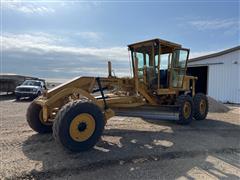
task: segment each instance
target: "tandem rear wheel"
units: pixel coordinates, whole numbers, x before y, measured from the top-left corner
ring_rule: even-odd
[[[206,117],[208,113],[208,101],[207,96],[201,93],[197,93],[193,99],[191,96],[187,95],[181,95],[178,97],[177,104],[179,107],[179,117],[178,124],[184,124],[182,125],[190,124],[193,119],[193,118],[197,120],[204,120]]]
[[[190,124],[193,118],[193,100],[191,96],[187,95],[183,95],[185,94],[181,95],[180,95],[177,100],[177,104],[179,107],[179,120],[177,122],[178,124],[187,125],[185,124]]]
[[[194,97],[194,115],[193,115],[196,120],[204,120],[206,117],[208,113],[208,108],[209,108],[207,96],[205,94],[201,93],[197,93]]]
[[[103,114],[100,108],[96,105],[88,102],[75,101],[67,104],[63,107],[61,109],[58,113],[55,119],[53,127],[53,136],[57,142],[67,149],[71,151],[76,152],[85,151],[93,147],[97,143],[101,136],[105,125],[104,118]]]

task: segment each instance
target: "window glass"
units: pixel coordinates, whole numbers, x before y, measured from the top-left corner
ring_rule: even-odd
[[[186,62],[188,54],[188,51],[184,50],[175,50],[173,54],[173,59],[172,64],[173,62],[173,68],[185,68],[186,66]]]
[[[144,61],[144,57],[143,53],[136,53],[136,56],[138,60],[138,76],[141,82],[143,79],[143,71]]]
[[[183,82],[183,78],[185,74],[185,70],[181,69],[173,69],[172,72],[172,87],[177,87],[175,88],[180,87],[182,87]]]
[[[149,56],[150,55],[146,54],[146,66],[149,67]]]
[[[39,81],[27,80],[23,82],[22,85],[35,86],[40,86],[41,84]]]
[[[142,53],[136,53],[136,54],[138,61],[138,68],[143,68],[144,64],[144,57]]]
[[[162,54],[161,57],[160,66],[160,70],[164,70],[168,69],[168,62],[169,54]]]
[[[182,50],[176,50],[173,52],[172,59],[172,68],[173,66],[172,73],[172,77],[171,81],[172,83],[172,87],[174,87],[178,88],[182,87],[183,83],[183,77],[185,76],[186,64],[187,59],[188,55],[188,51],[186,50],[180,49]]]
[[[155,63],[154,61],[155,64],[153,65],[158,66],[158,55],[155,55]]]
[[[158,71],[158,55],[155,55],[155,63],[154,61],[155,69],[155,73],[159,72]]]
[[[171,54],[161,54],[160,65],[160,70],[164,70],[168,69],[169,63],[169,58],[172,56],[168,56]],[[158,55],[156,55],[155,58],[155,63],[157,67],[158,64]]]

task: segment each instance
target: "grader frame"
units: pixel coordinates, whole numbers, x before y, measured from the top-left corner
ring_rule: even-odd
[[[165,105],[177,108],[179,112],[179,124],[189,124],[193,116],[197,119],[204,119],[207,114],[207,110],[208,106],[206,97],[201,94],[195,95],[195,82],[198,77],[187,76],[186,73],[189,50],[181,47],[181,45],[160,39],[151,40],[135,43],[128,46],[131,53],[132,61],[133,77],[127,77],[119,78],[112,75],[112,67],[111,62],[108,62],[108,77],[78,77],[47,91],[41,96],[33,101],[33,105],[38,106],[39,112],[38,120],[41,126],[34,125],[33,121],[38,121],[34,117],[33,108],[30,104],[27,115],[27,119],[30,126],[37,132],[47,132],[40,129],[46,126],[51,127],[60,116],[61,112],[61,122],[64,116],[66,119],[70,119],[62,111],[67,104],[77,101],[86,102],[93,104],[98,107],[103,116],[104,125],[109,118],[113,117],[119,109],[130,112],[135,109],[146,107],[150,109]],[[79,140],[79,148],[75,148],[78,146],[76,143],[75,147],[70,147],[62,142],[64,146],[73,151],[80,151],[85,150],[93,146],[97,141],[92,142],[91,146],[85,145],[81,145],[82,141]],[[85,121],[80,118],[76,122],[82,123],[81,126],[76,126],[78,132],[71,133],[81,139],[81,132],[89,124],[82,125]],[[94,121],[94,114],[89,119],[87,115],[83,116],[95,127],[97,122]],[[165,55],[165,64],[161,64],[162,55]],[[94,135],[95,130],[90,131],[89,138]],[[55,135],[61,133],[59,129]],[[56,125],[57,128],[61,128],[61,125]],[[92,114],[88,108],[88,114]],[[198,97],[193,101],[194,96]],[[163,70],[161,66],[166,66]],[[160,76],[164,73],[164,78]],[[168,56],[166,62],[166,53]],[[86,114],[84,110],[83,114]],[[50,129],[46,131],[52,131]],[[84,139],[87,139],[85,135]]]

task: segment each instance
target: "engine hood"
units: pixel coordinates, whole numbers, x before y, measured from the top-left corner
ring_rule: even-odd
[[[22,86],[17,86],[16,89],[19,88],[25,88],[34,89],[32,88],[37,89],[40,87],[38,86],[25,85],[20,85]]]

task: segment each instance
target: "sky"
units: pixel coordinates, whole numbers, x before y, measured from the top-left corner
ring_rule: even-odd
[[[130,75],[129,59],[127,45],[135,42],[155,38],[159,38],[175,42],[183,45],[183,47],[190,48],[190,57],[195,57],[216,52],[239,45],[240,19],[240,1],[225,0],[211,1],[204,0],[192,1],[189,0],[179,1],[174,0],[154,1],[67,1],[53,0],[29,1],[3,0],[1,3],[1,73],[14,73],[52,79],[69,79],[79,76],[107,76],[107,61],[111,60],[114,71],[117,76],[126,76]]]

